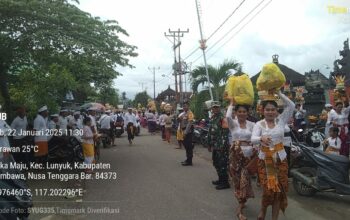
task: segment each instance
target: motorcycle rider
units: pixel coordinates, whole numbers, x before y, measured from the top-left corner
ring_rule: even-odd
[[[132,144],[132,140],[134,139],[134,130],[136,127],[137,122],[136,121],[136,116],[132,113],[132,109],[130,106],[128,109],[128,112],[124,115],[125,123],[124,125],[128,135],[129,144]]]
[[[112,145],[114,146],[114,141],[111,126],[112,119],[111,118],[109,115],[110,114],[110,110],[108,110],[103,113],[98,122],[100,124],[100,128],[102,132],[106,132],[109,137],[110,137],[112,141]]]
[[[116,110],[115,119],[115,127],[120,127],[121,130],[124,128],[124,119],[122,114],[120,110],[118,109]],[[121,134],[122,133],[125,131],[121,131]]]

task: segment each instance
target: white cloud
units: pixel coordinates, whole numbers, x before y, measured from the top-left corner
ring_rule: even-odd
[[[348,31],[350,24],[350,14],[342,15],[328,14],[327,5],[341,6],[350,8],[350,0],[307,0],[303,1],[273,0],[258,16],[230,41],[208,59],[208,64],[217,65],[225,59],[233,58],[242,63],[244,71],[252,75],[258,72],[264,63],[271,61],[271,56],[276,53],[280,55],[280,62],[301,73],[318,68],[325,73],[324,63],[332,67],[335,56],[339,57],[338,51],[343,47],[343,41],[350,35]],[[142,90],[142,83],[146,86],[149,94],[153,97],[153,75],[147,67],[160,67],[160,71],[156,71],[156,95],[170,85],[174,88],[174,81],[171,75],[171,68],[174,59],[171,44],[163,35],[169,28],[175,31],[179,28],[183,30],[189,29],[182,39],[181,51],[183,58],[199,45],[199,31],[195,4],[195,0],[150,0],[146,1],[138,0],[81,0],[79,7],[95,16],[99,16],[104,19],[115,19],[131,36],[124,39],[130,44],[138,46],[139,57],[129,60],[136,68],[132,69],[122,68],[118,69],[124,75],[115,80],[115,85],[121,92],[125,91],[130,98]],[[201,0],[203,27],[204,33],[207,38],[237,6],[242,1],[222,0]],[[242,6],[222,28],[208,42],[209,48],[251,10],[260,1],[252,0],[247,0]],[[208,57],[239,29],[241,25],[227,36],[221,43],[208,52]],[[195,54],[185,61],[190,62],[202,54],[199,49]],[[201,57],[193,66],[199,65],[203,62]],[[172,78],[162,77],[163,73]],[[263,5],[269,1],[265,0]]]

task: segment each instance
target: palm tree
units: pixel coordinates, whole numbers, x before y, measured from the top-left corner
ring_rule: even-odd
[[[233,60],[225,60],[224,62],[216,67],[214,67],[210,65],[208,67],[208,72],[210,81],[210,85],[208,85],[206,74],[205,66],[200,66],[193,70],[191,75],[191,79],[192,83],[191,82],[192,89],[194,93],[198,93],[198,89],[199,85],[203,85],[205,84],[212,87],[213,92],[214,100],[219,100],[221,90],[220,87],[225,84],[227,80],[230,75],[228,72],[229,69],[233,69],[237,71],[238,75],[241,71],[241,64]]]

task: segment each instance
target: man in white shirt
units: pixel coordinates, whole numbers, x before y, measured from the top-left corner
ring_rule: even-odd
[[[67,116],[66,116],[68,124],[68,128],[69,127],[69,123],[74,117],[74,113],[76,112],[72,110],[68,110],[67,112]],[[79,113],[80,115],[80,112]]]
[[[68,124],[67,113],[69,112],[65,109],[63,109],[60,111],[59,122],[58,120],[59,129],[61,129],[64,134],[68,133],[66,132]]]
[[[73,129],[71,130],[79,129],[83,129],[83,126],[80,115],[80,111],[77,111],[73,113],[73,118],[69,120],[68,125],[68,126]]]
[[[166,116],[165,111],[163,111],[161,115],[159,117],[159,123],[161,130],[161,132],[162,140],[165,141],[165,120],[164,120]]]
[[[25,108],[23,107],[18,107],[17,110],[17,117],[13,120],[11,124],[11,128],[16,131],[15,132],[13,138],[13,146],[22,148],[23,145],[26,145],[25,140],[25,133],[27,129],[28,124],[26,114]],[[13,156],[16,162],[19,162],[28,163],[30,158],[30,152],[22,152],[22,149],[21,151],[17,153],[13,153]]]
[[[54,114],[50,115],[50,117],[51,119],[48,124],[48,129],[53,130],[58,130],[59,128],[58,122],[59,116],[58,114]]]
[[[48,140],[48,145],[53,146],[58,142],[60,142],[62,138],[58,137],[63,135],[59,135],[59,127],[58,123],[59,119],[59,115],[57,114],[52,114],[51,116],[50,114],[50,119],[48,123],[48,129],[51,131],[47,134],[50,134],[47,136]]]
[[[45,105],[38,110],[38,114],[35,119],[34,122],[34,130],[36,131],[36,135],[34,140],[36,145],[38,146],[38,150],[34,155],[36,158],[37,162],[41,162],[42,163],[46,161],[46,158],[48,154],[48,139],[46,134],[47,124],[46,119],[48,116],[48,109],[46,105]]]
[[[88,111],[88,117],[92,118],[91,119],[91,128],[93,133],[96,134],[97,134],[97,130],[96,117],[96,109],[94,108],[89,108]]]
[[[108,114],[108,112],[104,112],[100,118],[98,122],[99,122],[101,130],[102,129],[110,129],[111,127],[110,122],[111,124],[111,118]]]
[[[102,131],[102,132],[106,132],[109,136],[111,138],[111,142],[113,146],[115,146],[114,141],[114,136],[112,130],[111,124],[113,123],[113,120],[110,115],[111,111],[109,110],[108,110],[100,117],[99,121],[100,127]]]
[[[132,144],[132,140],[134,139],[134,131],[137,123],[136,121],[136,117],[132,112],[132,108],[128,108],[128,112],[124,115],[124,124],[125,128],[127,131],[128,136],[129,144]]]

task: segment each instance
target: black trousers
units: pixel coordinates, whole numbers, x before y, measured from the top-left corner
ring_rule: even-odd
[[[161,128],[162,140],[165,140],[166,139],[165,132],[165,125],[161,125]]]
[[[193,154],[193,150],[194,146],[192,141],[192,137],[193,133],[192,132],[185,135],[185,137],[183,143],[184,146],[186,151],[186,159],[187,157],[186,161],[190,163],[192,163]]]
[[[128,140],[133,140],[134,138],[135,129],[133,125],[133,123],[129,123],[128,122],[127,127]]]
[[[215,149],[212,151],[212,155],[213,165],[214,166],[216,170],[220,181],[223,182],[227,182],[228,180],[228,158],[229,152],[228,147],[225,147],[221,149]]]

